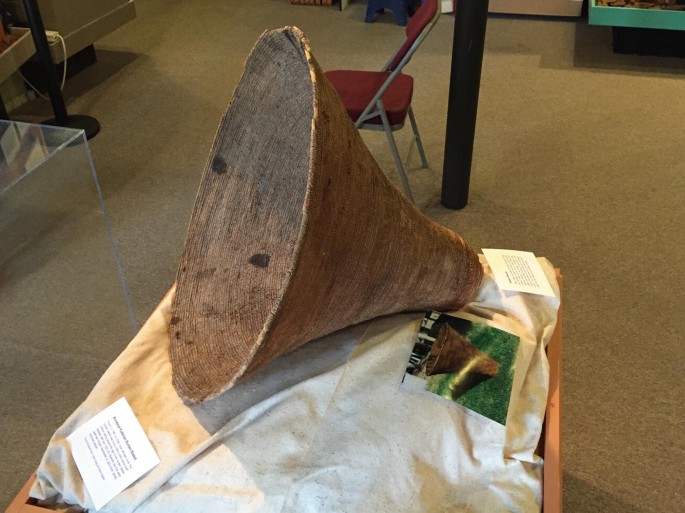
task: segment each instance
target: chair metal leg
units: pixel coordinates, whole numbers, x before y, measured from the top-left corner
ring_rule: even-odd
[[[426,168],[428,165],[424,150],[418,129],[418,127],[411,106],[409,106],[408,114],[414,135],[414,140],[416,143],[420,156],[422,164],[422,167]]]
[[[404,162],[404,168],[406,169],[410,169],[411,158],[412,158],[415,145],[413,143],[413,139],[412,141],[409,145],[406,158]]]
[[[406,173],[399,154],[398,150],[390,125],[387,115],[383,107],[379,101],[379,108],[384,130],[390,146],[405,194],[414,204],[414,199],[410,187]]]

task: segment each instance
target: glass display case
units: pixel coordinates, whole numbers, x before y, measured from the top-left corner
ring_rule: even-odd
[[[2,346],[9,351],[14,346],[67,354],[78,351],[79,357],[110,358],[113,343],[129,340],[137,329],[109,219],[88,144],[83,131],[0,120],[0,321]]]

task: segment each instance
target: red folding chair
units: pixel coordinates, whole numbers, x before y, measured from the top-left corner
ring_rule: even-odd
[[[413,90],[413,78],[401,72],[438,20],[441,12],[438,0],[425,0],[408,23],[406,29],[406,39],[399,48],[380,71],[337,70],[324,73],[338,92],[347,111],[358,129],[385,130],[406,197],[414,201],[405,170],[394,139],[393,132],[403,127],[408,115],[414,135],[408,154],[406,164],[408,165],[415,142],[424,168],[428,165],[411,105]]]

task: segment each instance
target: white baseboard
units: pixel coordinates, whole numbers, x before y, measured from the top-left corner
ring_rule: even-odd
[[[576,17],[581,15],[583,0],[489,0],[489,13],[496,13],[523,14],[536,15],[563,16],[571,16]]]
[[[577,17],[581,15],[583,0],[489,0],[489,13],[495,13],[518,14]],[[442,13],[448,13],[453,12],[453,0],[441,0],[441,9]]]

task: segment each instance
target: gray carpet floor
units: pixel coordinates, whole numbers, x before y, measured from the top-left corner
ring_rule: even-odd
[[[683,488],[685,469],[683,309],[685,153],[685,60],[614,55],[609,28],[588,26],[586,21],[492,16],[488,20],[469,205],[461,211],[446,210],[439,203],[454,18],[445,14],[407,69],[416,79],[414,106],[431,167],[410,169],[409,176],[419,207],[433,219],[461,233],[475,248],[496,247],[526,250],[548,257],[565,275],[565,321],[563,371],[563,490],[565,511],[632,513],[685,511]],[[138,18],[97,43],[98,63],[68,81],[65,92],[70,112],[96,116],[103,130],[90,144],[113,225],[137,323],[143,322],[172,283],[195,193],[217,124],[228,103],[250,48],[263,30],[292,23],[308,34],[314,54],[324,68],[379,69],[404,36],[389,14],[373,24],[363,24],[365,2],[355,2],[342,13],[333,8],[290,5],[286,0],[220,1],[136,0]],[[4,509],[37,464],[50,435],[87,394],[93,384],[131,338],[125,308],[111,305],[117,278],[109,266],[93,265],[86,250],[103,230],[101,220],[83,212],[70,221],[53,223],[60,239],[51,241],[49,229],[34,238],[52,249],[30,258],[15,257],[0,294],[25,308],[3,321],[0,355],[0,509]],[[71,273],[100,290],[77,311],[64,307],[77,292],[41,286],[40,273],[69,280]],[[365,141],[391,180],[398,180],[383,134],[364,133]],[[51,114],[47,102],[33,101],[12,113],[14,120],[39,121]],[[92,201],[85,192],[62,197],[61,206]],[[408,144],[408,129],[398,134],[401,148]]]

